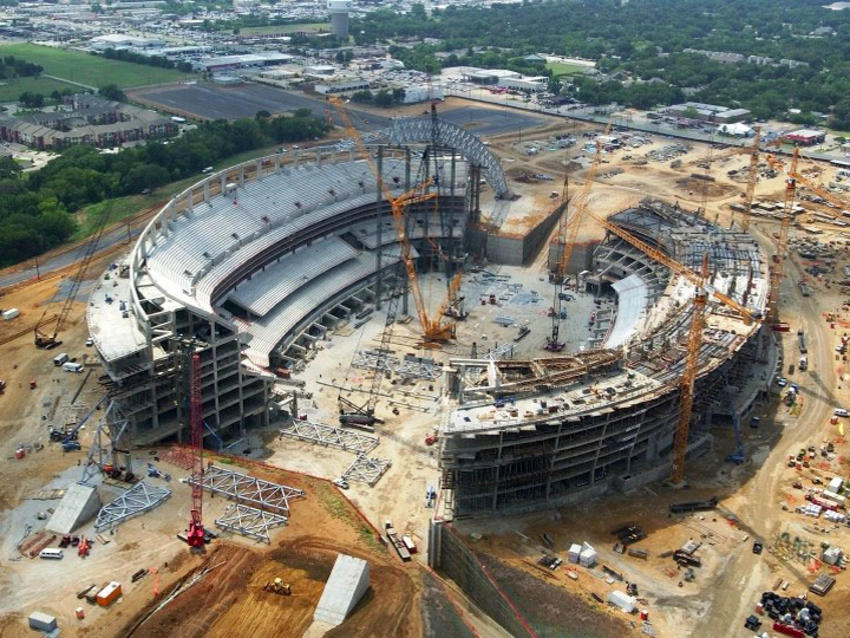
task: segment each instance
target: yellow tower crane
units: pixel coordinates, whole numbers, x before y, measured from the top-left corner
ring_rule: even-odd
[[[405,209],[409,206],[435,199],[438,194],[426,191],[433,184],[430,180],[397,197],[392,195],[363,140],[359,131],[354,127],[341,99],[333,95],[327,99],[336,109],[343,122],[347,134],[353,139],[358,150],[365,158],[372,172],[375,176],[383,196],[390,205],[401,253],[401,257],[406,271],[425,342],[445,342],[454,337],[455,323],[443,319],[460,286],[461,273],[456,274],[449,286],[449,296],[441,305],[435,317],[429,316],[417,273],[405,224]]]

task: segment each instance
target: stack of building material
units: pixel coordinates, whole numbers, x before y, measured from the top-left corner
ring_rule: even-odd
[[[580,555],[582,550],[582,546],[574,543],[570,547],[568,551],[568,558],[569,562],[573,563],[578,564],[580,560]]]
[[[822,552],[822,556],[823,562],[830,565],[836,565],[840,562],[843,555],[842,551],[839,547],[831,546]]]
[[[597,561],[597,553],[594,548],[584,541],[579,560],[580,564],[585,567],[593,567]]]
[[[826,519],[832,522],[841,523],[845,521],[846,517],[845,515],[835,511],[830,510],[826,510],[824,515]]]
[[[830,480],[828,489],[833,492],[838,493],[841,489],[843,485],[844,481],[841,477],[835,477]]]

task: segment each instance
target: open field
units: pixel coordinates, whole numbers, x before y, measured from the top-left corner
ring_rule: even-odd
[[[587,70],[588,67],[576,64],[572,64],[560,62],[546,62],[546,69],[553,71],[555,76],[568,75],[573,75],[581,73]]]
[[[40,65],[44,68],[43,74],[54,76],[91,87],[99,87],[113,83],[123,88],[149,85],[181,80],[192,76],[183,72],[117,60],[111,60],[104,57],[82,52],[24,43],[0,46],[0,56],[12,55]]]
[[[21,94],[25,92],[30,92],[48,95],[55,90],[61,91],[65,89],[74,89],[79,87],[57,80],[51,78],[41,77],[23,77],[0,80],[0,102],[16,102]]]
[[[258,35],[281,34],[297,33],[301,32],[308,33],[315,33],[326,32],[330,30],[330,23],[315,22],[313,23],[292,24],[278,25],[272,25],[240,28],[240,35]]]

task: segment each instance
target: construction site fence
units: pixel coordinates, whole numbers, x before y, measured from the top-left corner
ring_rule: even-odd
[[[431,520],[429,530],[429,547],[428,562],[430,567],[453,580],[478,607],[513,636],[518,637],[526,636],[537,638],[537,634],[523,616],[513,601],[499,585],[474,552],[450,524],[439,520]]]

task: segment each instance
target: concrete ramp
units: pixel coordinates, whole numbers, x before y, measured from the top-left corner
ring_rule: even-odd
[[[364,560],[343,554],[339,554],[323,591],[314,615],[314,620],[336,626],[342,623],[357,604],[370,586],[370,572],[368,563]]]
[[[67,489],[65,494],[46,526],[47,530],[62,534],[68,534],[88,521],[97,513],[101,506],[101,500],[95,487],[87,486],[77,483],[72,483]]]

